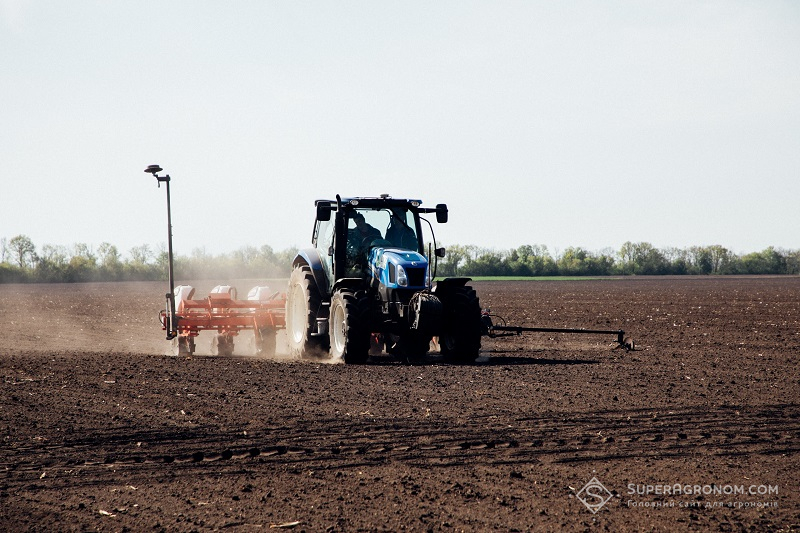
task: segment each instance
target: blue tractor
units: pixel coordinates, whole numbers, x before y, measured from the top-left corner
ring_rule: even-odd
[[[444,257],[444,248],[436,248],[433,254],[425,254],[422,227],[423,222],[432,227],[422,214],[435,214],[438,223],[447,223],[448,211],[445,203],[426,209],[420,200],[393,198],[387,195],[376,197],[341,198],[337,195],[335,200],[317,200],[311,248],[301,250],[294,259],[288,290],[286,309],[286,329],[290,353],[297,357],[331,357],[349,364],[363,364],[373,354],[387,352],[410,362],[426,354],[433,338],[437,338],[441,353],[447,360],[456,363],[471,363],[479,356],[482,331],[480,303],[475,291],[468,284],[470,278],[448,278],[434,282],[436,258]]]

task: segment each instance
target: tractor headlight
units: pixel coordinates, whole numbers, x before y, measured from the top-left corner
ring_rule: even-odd
[[[408,287],[408,279],[404,267],[400,265],[397,265],[397,286]]]

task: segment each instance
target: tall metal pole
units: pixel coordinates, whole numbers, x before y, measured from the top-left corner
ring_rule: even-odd
[[[168,229],[168,270],[169,286],[170,290],[167,296],[169,300],[171,316],[170,319],[171,324],[167,332],[167,340],[171,340],[177,336],[177,313],[175,305],[174,292],[174,281],[173,252],[172,237],[171,208],[170,193],[170,175],[165,175],[166,187],[167,207]]]
[[[178,318],[175,305],[174,290],[174,279],[173,256],[171,210],[170,187],[170,176],[166,175],[162,177],[157,174],[163,170],[159,165],[149,165],[145,170],[146,173],[150,173],[157,179],[159,188],[162,182],[166,183],[167,210],[168,226],[168,269],[169,287],[170,291],[166,295],[168,324],[166,324],[166,339],[171,340],[178,336],[177,328],[178,322]]]

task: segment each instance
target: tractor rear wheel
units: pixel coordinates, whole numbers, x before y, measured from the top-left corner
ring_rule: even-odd
[[[439,338],[439,342],[442,355],[451,362],[461,364],[473,363],[479,357],[481,341],[481,310],[478,297],[474,289],[468,286],[455,288],[440,297],[443,303],[444,311],[443,331]]]
[[[286,306],[286,326],[287,338],[290,355],[296,358],[312,356],[318,357],[327,351],[328,338],[324,336],[311,336],[317,329],[316,323],[317,315],[322,300],[320,292],[309,266],[305,265],[298,265],[293,270],[290,277]]]
[[[348,364],[362,364],[366,362],[369,354],[371,340],[370,315],[370,299],[361,291],[356,292],[346,289],[342,289],[335,292],[331,300],[330,320],[331,354],[334,359],[341,359]]]

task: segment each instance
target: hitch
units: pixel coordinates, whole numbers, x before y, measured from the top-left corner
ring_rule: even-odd
[[[509,326],[505,324],[505,319],[496,315],[492,315],[488,309],[482,312],[481,317],[482,335],[494,338],[518,335],[527,332],[563,333],[574,334],[611,334],[616,335],[617,348],[623,348],[627,352],[635,350],[635,346],[633,341],[630,337],[626,337],[624,330],[602,330],[579,328],[561,328]],[[504,325],[494,325],[492,319],[493,316],[500,319]]]

